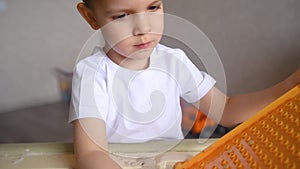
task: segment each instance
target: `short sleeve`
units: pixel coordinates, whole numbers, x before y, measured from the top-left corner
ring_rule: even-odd
[[[181,73],[180,71],[181,76],[179,76],[180,78],[180,84],[182,93],[181,97],[188,102],[191,103],[195,102],[199,100],[207,94],[212,88],[215,84],[216,82],[213,77],[212,77],[208,74],[205,72],[199,70],[191,61],[186,55],[183,51],[178,49],[178,50],[182,63],[180,67]]]
[[[105,78],[101,77],[99,71],[99,63],[101,59],[94,56],[86,58],[79,62],[75,67],[72,82],[72,95],[69,116],[69,123],[77,119],[84,118],[94,118],[103,119],[102,113],[107,113],[107,98]]]

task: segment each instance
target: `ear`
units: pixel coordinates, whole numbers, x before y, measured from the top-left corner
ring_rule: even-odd
[[[99,29],[100,27],[97,22],[96,17],[95,19],[93,11],[89,8],[82,2],[80,3],[78,3],[77,8],[77,9],[83,18],[88,22],[91,27],[95,30]]]

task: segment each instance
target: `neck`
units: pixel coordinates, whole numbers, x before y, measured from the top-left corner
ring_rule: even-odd
[[[148,58],[146,59],[142,59],[136,60],[130,59],[126,59],[121,62],[121,64],[119,64],[120,66],[126,68],[126,69],[135,70],[143,70],[148,68],[149,66],[149,61],[150,59]]]

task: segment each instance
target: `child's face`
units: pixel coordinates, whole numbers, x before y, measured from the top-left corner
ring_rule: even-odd
[[[110,48],[113,48],[114,54],[127,58],[135,57],[138,58],[149,57],[150,53],[154,47],[158,44],[162,36],[163,28],[163,7],[162,0],[95,0],[95,2],[91,8],[95,21],[101,29],[105,39]],[[141,55],[136,55],[136,53],[144,53]],[[144,52],[148,50],[148,52]]]

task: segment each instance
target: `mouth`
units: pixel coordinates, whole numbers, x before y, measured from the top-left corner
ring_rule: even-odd
[[[153,41],[148,41],[150,42],[142,43],[137,45],[133,45],[136,47],[140,49],[144,49],[149,48],[152,42]]]

